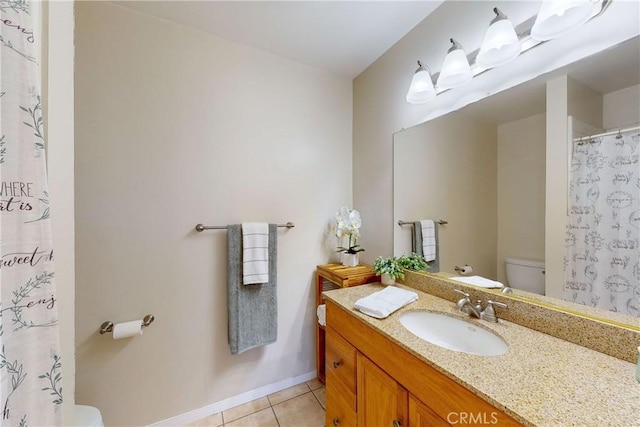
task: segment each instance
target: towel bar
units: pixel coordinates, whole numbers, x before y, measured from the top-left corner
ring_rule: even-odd
[[[398,223],[399,226],[408,225],[414,226],[413,225],[414,223],[401,220],[399,220]],[[448,224],[448,221],[442,220],[438,220],[437,223],[441,225],[445,225]]]
[[[194,227],[196,231],[201,232],[205,230],[216,229],[227,229],[227,226],[206,226],[202,224],[198,224]],[[295,227],[295,226],[292,222],[288,222],[285,224],[278,224],[277,227],[285,227],[288,229]]]

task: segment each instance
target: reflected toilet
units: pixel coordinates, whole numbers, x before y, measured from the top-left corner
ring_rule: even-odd
[[[102,420],[100,411],[96,408],[91,406],[81,405],[75,405],[74,412],[74,426],[91,427],[103,427],[104,425]]]
[[[545,279],[544,262],[540,261],[520,258],[505,257],[506,274],[508,285],[512,288],[534,293],[541,295],[545,295]]]

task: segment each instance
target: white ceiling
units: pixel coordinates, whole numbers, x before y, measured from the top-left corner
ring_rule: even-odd
[[[397,1],[230,1],[194,1],[184,0],[162,1],[125,1],[113,1],[119,5],[222,37],[227,40],[250,46],[285,58],[351,78],[358,75],[441,4],[445,0]]]

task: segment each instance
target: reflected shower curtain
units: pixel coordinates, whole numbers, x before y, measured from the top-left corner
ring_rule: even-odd
[[[635,130],[574,143],[569,184],[569,208],[566,232],[565,280],[564,299],[587,305],[634,316],[640,316],[640,164],[640,131]]]
[[[48,426],[61,424],[62,383],[58,324],[49,211],[49,196],[47,190],[40,80],[38,36],[34,30],[35,12],[27,0],[0,0],[0,248],[1,252],[0,277],[0,424],[15,426]]]

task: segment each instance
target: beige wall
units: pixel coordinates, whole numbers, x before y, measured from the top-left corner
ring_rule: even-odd
[[[491,278],[496,278],[496,266],[495,262],[497,229],[496,170],[496,129],[494,125],[462,118],[454,113],[398,133],[394,137],[394,244],[395,256],[411,252],[411,228],[407,226],[401,227],[397,225],[398,220],[412,221],[424,219],[447,220],[448,224],[439,227],[440,270],[454,273],[454,266],[467,264],[474,267],[474,273]]]
[[[603,126],[605,129],[622,128],[633,126],[640,124],[640,85],[637,85],[604,95],[603,100]]]
[[[582,122],[597,128],[602,128],[603,116],[603,95],[573,78],[569,77],[567,81],[567,103],[568,101],[567,110],[568,114]]]
[[[568,141],[568,76],[561,76],[547,82],[546,151],[546,178],[545,201],[546,210],[545,227],[545,295],[561,298],[564,281],[563,263],[565,246],[565,230],[567,205]]]
[[[100,407],[107,425],[141,425],[162,420],[258,389],[295,377],[315,375],[315,295],[312,287],[315,265],[327,262],[331,252],[323,248],[328,221],[340,206],[351,204],[352,87],[349,80],[104,2],[79,2],[76,11],[76,294],[77,402]],[[226,231],[194,232],[195,224],[222,225],[246,221],[295,222],[295,229],[279,231],[278,260],[278,342],[233,357],[227,343],[226,275]],[[104,320],[118,322],[140,318],[149,312],[157,318],[141,337],[116,341],[96,333]]]
[[[498,138],[497,158],[498,194],[497,200],[498,206],[497,276],[499,281],[507,283],[504,262],[505,257],[514,257],[538,260],[544,260],[545,192],[545,150],[546,114],[541,114],[499,125],[497,130]]]

